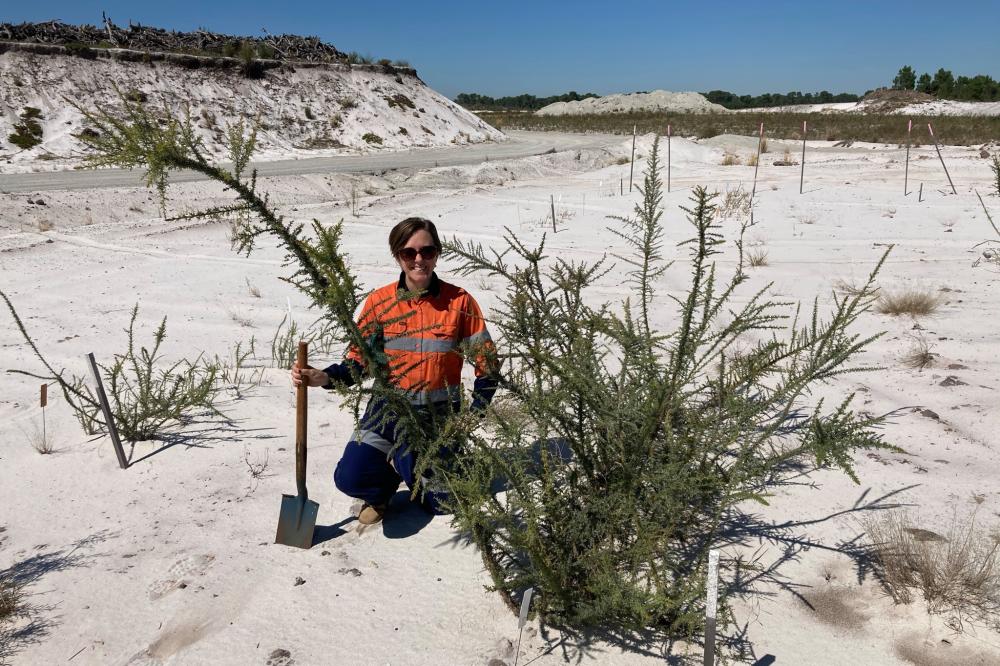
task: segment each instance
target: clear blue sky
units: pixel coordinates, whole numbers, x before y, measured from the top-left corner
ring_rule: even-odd
[[[719,88],[740,94],[823,90],[859,93],[889,83],[900,66],[910,63],[919,73],[943,67],[958,75],[988,74],[1000,79],[1000,0],[908,1],[717,1],[681,2],[628,0],[559,2],[548,0],[489,2],[478,0],[367,0],[311,2],[242,0],[162,0],[158,2],[67,0],[9,1],[0,10],[0,23],[57,19],[70,23],[100,23],[102,9],[120,26],[131,21],[184,31],[203,27],[216,32],[260,36],[262,26],[270,32],[315,35],[342,50],[411,62],[428,85],[451,97],[463,91],[497,96],[527,93],[543,96],[574,90],[602,94],[656,89],[705,91]]]

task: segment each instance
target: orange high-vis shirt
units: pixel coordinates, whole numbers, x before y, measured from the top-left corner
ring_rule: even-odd
[[[473,352],[476,378],[492,374],[496,369],[494,346],[480,308],[474,298],[462,288],[440,280],[434,274],[429,289],[419,297],[402,298],[406,286],[402,279],[373,291],[365,301],[357,322],[366,336],[382,332],[392,381],[410,394],[413,404],[424,405],[459,399],[464,350]],[[363,364],[360,352],[352,347],[346,358]]]

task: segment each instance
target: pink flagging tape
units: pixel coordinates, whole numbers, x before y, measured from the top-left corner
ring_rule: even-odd
[[[911,118],[908,123],[908,132],[909,134],[912,130],[912,126],[913,122]]]
[[[671,135],[671,125],[668,124],[667,129],[667,136],[670,137]]]
[[[933,135],[934,137],[933,130],[931,123],[928,123],[928,127],[930,134],[933,138]]]
[[[764,124],[762,121],[760,124],[760,135],[762,138],[764,131]]]

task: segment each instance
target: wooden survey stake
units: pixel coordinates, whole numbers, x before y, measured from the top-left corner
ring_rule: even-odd
[[[909,163],[911,142],[912,124],[912,118],[908,122],[906,146],[905,168],[904,173],[904,196],[908,196],[908,167]]]
[[[928,125],[929,132],[934,142],[936,151],[943,168],[945,172],[954,195],[957,195],[957,191],[953,183],[942,156],[938,142],[933,132],[933,128],[929,122]]]
[[[632,191],[633,181],[634,163],[635,151],[636,137],[637,125],[634,125],[633,130],[633,138],[631,155],[630,164],[630,194]]]
[[[45,408],[47,405],[47,383],[43,383],[40,387],[40,407]]]
[[[802,154],[800,172],[800,196],[803,192],[804,178],[804,170],[806,151],[807,121],[803,120],[803,124],[802,133],[803,137],[802,144]]]
[[[669,193],[671,190],[671,137],[672,133],[670,124],[668,124],[667,128],[668,160],[667,177],[667,192]]]

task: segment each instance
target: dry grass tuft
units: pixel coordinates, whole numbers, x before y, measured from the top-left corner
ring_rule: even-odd
[[[747,256],[747,260],[750,267],[763,267],[769,265],[767,249],[763,248],[756,248],[748,251]]]
[[[24,596],[22,586],[11,579],[0,576],[0,625],[10,621],[22,613],[24,606]]]
[[[897,316],[901,315],[922,316],[928,316],[934,314],[942,303],[941,296],[931,291],[919,289],[911,289],[906,291],[896,292],[881,291],[875,306],[877,312]]]
[[[769,153],[768,139],[765,135],[760,141],[760,154]]]
[[[729,152],[725,152],[721,165],[725,166],[729,166],[740,165],[740,161],[739,157],[735,154]]]
[[[932,366],[936,355],[930,351],[931,347],[921,335],[920,337],[915,337],[913,346],[901,357],[901,361],[905,366],[913,369],[922,370]]]
[[[852,279],[838,279],[833,283],[834,290],[842,295],[850,296],[873,295],[879,288],[874,288],[871,292],[867,292],[863,284],[860,285]]]
[[[37,227],[39,231],[44,232],[50,231],[55,228],[55,224],[47,219],[41,219],[37,221]]]
[[[252,297],[257,298],[261,298],[262,296],[260,291],[258,287],[250,283],[249,278],[245,278],[249,293]]]
[[[47,455],[52,453],[56,450],[55,446],[53,433],[48,429],[38,424],[37,422],[32,421],[32,428],[30,432],[25,432],[25,435],[32,447],[41,455]]]
[[[751,154],[747,157],[746,164],[748,166],[757,166],[758,162],[758,158],[757,154]]]
[[[954,516],[947,536],[943,537],[928,530],[916,528],[912,519],[903,511],[889,511],[870,518],[863,523],[872,544],[872,554],[882,568],[883,585],[896,603],[910,604],[916,591],[927,601],[930,612],[956,614],[959,626],[963,618],[984,619],[1000,629],[1000,530],[987,534],[977,528],[975,511],[965,518]]]
[[[751,201],[750,192],[743,189],[742,185],[738,185],[735,189],[727,190],[723,196],[721,202],[715,211],[719,219],[731,219],[748,218],[750,215],[752,202]]]

